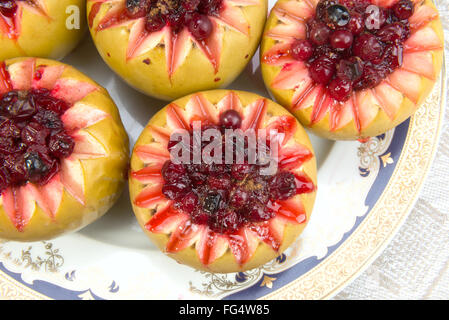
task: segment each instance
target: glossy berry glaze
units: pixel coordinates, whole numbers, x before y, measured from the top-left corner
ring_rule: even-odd
[[[306,62],[310,76],[317,84],[323,85],[327,88],[331,97],[340,102],[348,100],[353,92],[375,87],[391,73],[402,65],[403,59],[403,44],[410,36],[410,28],[408,19],[414,14],[414,4],[409,0],[401,0],[389,8],[373,7],[370,0],[322,0],[317,4],[315,16],[307,21],[307,39],[299,40],[292,43],[290,50],[292,58]],[[375,12],[372,8],[377,9],[379,14]]]
[[[15,90],[4,93],[0,100],[0,160],[2,164],[0,171],[0,192],[10,187],[18,187],[30,182],[40,185],[45,185],[53,176],[59,172],[61,159],[66,158],[73,152],[75,142],[64,128],[61,117],[70,105],[62,100],[52,97],[48,89],[35,89],[27,91],[19,91]],[[3,64],[0,69],[2,76],[8,76]],[[38,71],[35,76],[39,77]]]
[[[6,17],[11,18],[16,14],[18,7],[16,2],[18,1],[16,0],[0,0],[0,14]]]
[[[136,19],[144,17],[146,18],[145,28],[147,32],[156,32],[161,30],[167,25],[171,27],[172,32],[176,34],[186,27],[197,40],[203,40],[207,38],[211,35],[213,28],[212,23],[208,17],[217,13],[221,8],[222,0],[189,0],[185,1],[175,0],[126,0],[125,8],[119,15],[115,16],[113,20],[121,20]],[[111,24],[117,23],[117,21],[110,20],[99,26],[99,30],[107,28]],[[92,9],[90,20],[91,25],[98,9],[101,3],[98,3],[97,8]]]
[[[287,200],[298,194],[311,192],[315,189],[313,183],[309,180],[284,170],[278,170],[274,175],[264,175],[260,174],[261,164],[249,164],[246,157],[244,164],[176,164],[169,160],[164,165],[162,169],[162,175],[165,181],[162,192],[167,198],[174,201],[174,207],[189,214],[192,222],[199,225],[207,225],[213,231],[220,234],[233,234],[243,226],[253,223],[267,221],[274,217],[276,213],[274,202],[278,200]],[[213,129],[221,130],[224,142],[224,129],[239,129],[242,122],[239,113],[233,110],[228,110],[220,115],[219,125],[204,125],[202,130]],[[171,141],[168,146],[169,151],[179,142]],[[248,155],[248,145],[244,146],[244,154]],[[225,154],[223,150],[223,163],[225,163]],[[210,142],[203,144],[203,148]]]

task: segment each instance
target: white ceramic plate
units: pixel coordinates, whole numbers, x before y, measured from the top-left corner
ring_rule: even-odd
[[[443,74],[425,105],[419,109],[415,116],[397,128],[364,144],[357,142],[332,142],[311,136],[317,155],[319,169],[318,182],[319,189],[315,208],[308,226],[298,241],[284,254],[264,266],[247,272],[224,275],[199,272],[177,263],[160,252],[146,237],[135,219],[126,190],[118,203],[107,215],[81,231],[51,241],[30,243],[0,242],[0,296],[4,298],[101,299],[232,299],[278,298],[283,299],[312,299],[327,298],[335,294],[366,267],[384,248],[405,219],[414,203],[434,155],[442,121],[445,100],[444,69]],[[133,145],[147,122],[166,102],[151,99],[135,91],[112,73],[99,56],[90,38],[86,36],[85,40],[64,62],[73,65],[107,88],[120,110],[122,118]],[[262,82],[257,56],[229,88],[250,91],[269,97]]]

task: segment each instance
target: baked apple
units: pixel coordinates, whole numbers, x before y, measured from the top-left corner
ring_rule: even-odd
[[[86,20],[84,15],[85,7],[85,0],[0,0],[0,44],[1,48],[0,55],[0,61],[11,58],[29,56],[56,59],[61,59],[75,48],[84,35],[87,28]]]
[[[113,204],[119,196],[125,183],[128,160],[128,140],[117,109],[106,90],[72,67],[55,61],[35,58],[17,58],[0,63],[0,163],[0,238],[23,241],[33,241],[49,239],[69,231],[80,229],[103,215]]]
[[[252,57],[259,44],[267,14],[267,0],[261,0],[88,0],[87,4],[88,20],[91,33],[98,50],[106,63],[128,83],[142,92],[160,99],[171,100],[196,92],[226,86],[238,76]]]
[[[415,1],[404,0],[279,0],[272,11],[267,23],[261,47],[262,70],[265,83],[277,101],[294,113],[304,125],[325,138],[348,140],[364,138],[381,134],[398,125],[414,113],[430,92],[440,72],[443,56],[443,31],[437,10],[430,0]]]
[[[273,259],[283,252],[301,233],[310,217],[316,194],[316,163],[313,149],[306,132],[295,118],[281,106],[267,99],[251,93],[225,90],[215,90],[194,94],[180,99],[166,106],[152,118],[135,145],[131,161],[131,171],[129,177],[131,199],[136,217],[143,229],[160,249],[179,262],[201,270],[223,273],[241,271],[257,267]],[[265,145],[276,165],[266,172],[267,163],[259,160],[253,162],[251,154],[255,149],[260,150]],[[239,143],[229,133],[257,133],[257,144],[248,136]],[[177,158],[180,154],[180,145],[187,154],[184,162]],[[218,158],[212,161],[205,157],[208,152]],[[208,141],[217,145],[212,151]],[[183,139],[178,137],[183,132]]]

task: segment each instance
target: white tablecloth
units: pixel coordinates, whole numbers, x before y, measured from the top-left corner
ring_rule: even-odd
[[[413,210],[403,226],[382,254],[375,260],[371,266],[347,287],[334,298],[337,299],[449,299],[449,108],[446,107],[445,118],[436,157],[421,193]],[[444,27],[447,53],[449,46],[449,0],[436,0]]]

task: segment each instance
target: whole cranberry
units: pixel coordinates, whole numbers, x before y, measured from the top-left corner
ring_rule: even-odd
[[[188,22],[188,29],[197,40],[204,40],[208,38],[212,33],[213,29],[213,25],[211,21],[208,17],[207,15],[201,14],[197,14],[193,16],[192,16],[190,20]]]
[[[382,41],[388,43],[393,43],[399,40],[403,40],[405,38],[406,34],[406,30],[405,26],[401,23],[399,22],[395,22],[393,23],[385,26],[376,33],[377,37]]]
[[[322,56],[311,63],[309,69],[309,73],[312,79],[317,83],[325,85],[329,83],[333,76],[335,72],[335,64],[325,56]]]
[[[408,0],[399,0],[393,7],[393,11],[396,17],[397,17],[401,20],[404,20],[409,18],[413,15],[414,11],[414,5],[412,1]]]
[[[145,29],[149,32],[156,32],[162,30],[166,25],[166,21],[160,16],[158,15],[153,17],[147,16],[147,19],[145,25]]]
[[[310,25],[309,39],[316,45],[322,45],[327,43],[329,39],[331,31],[324,23],[314,20]]]
[[[148,6],[148,4],[146,0],[126,0],[126,15],[131,18],[134,19],[140,18],[145,16],[147,12]]]
[[[293,58],[297,60],[304,61],[308,60],[313,54],[314,50],[313,45],[309,40],[303,39],[298,39],[293,42],[291,46],[291,54]]]
[[[352,91],[352,84],[350,81],[338,78],[337,78],[333,80],[332,80],[328,87],[330,95],[336,100],[342,102],[343,102],[349,99],[351,95]]]
[[[230,129],[236,129],[240,128],[242,123],[242,119],[240,115],[237,111],[233,110],[228,110],[220,114],[219,121],[220,125],[225,128]]]
[[[63,158],[67,157],[73,152],[75,144],[72,138],[68,135],[62,132],[60,132],[50,137],[48,145],[49,150],[52,155],[58,158]]]
[[[343,50],[348,49],[352,46],[353,41],[353,37],[352,33],[346,30],[338,30],[334,31],[330,38],[330,42],[332,47],[335,49],[339,49]]]
[[[346,28],[354,35],[359,35],[364,29],[364,19],[362,14],[356,12],[352,12],[354,13],[351,13],[351,18],[347,27]]]
[[[365,33],[356,38],[354,43],[353,50],[354,54],[360,58],[365,61],[371,61],[373,62],[378,60],[381,58],[383,51],[382,45],[378,39],[373,35],[369,33]]]
[[[180,201],[182,210],[183,210],[188,213],[193,213],[193,212],[198,205],[199,202],[198,197],[195,193],[191,191],[192,192],[187,193]]]
[[[363,72],[363,61],[359,58],[354,56],[347,59],[342,59],[337,65],[337,77],[341,79],[347,80],[352,82],[357,80],[362,76]]]

